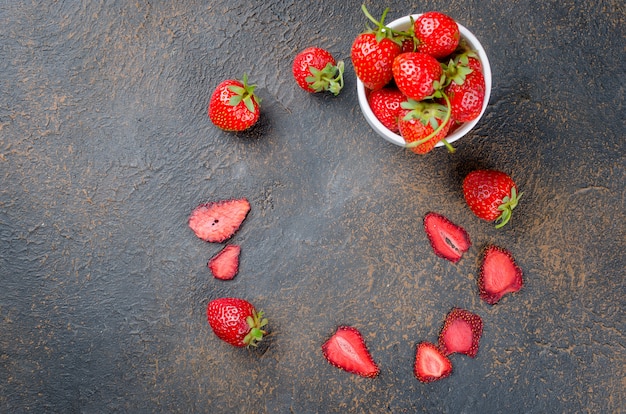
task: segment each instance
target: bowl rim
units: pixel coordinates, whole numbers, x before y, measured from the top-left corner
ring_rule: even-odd
[[[480,114],[476,119],[464,123],[451,134],[446,137],[446,141],[449,143],[455,142],[467,134],[480,120],[485,112],[489,102],[492,88],[492,80],[491,69],[489,61],[483,46],[471,31],[461,24],[457,22],[461,36],[467,40],[472,49],[476,51],[481,62],[483,73],[485,80],[485,96]],[[366,89],[362,82],[357,77],[357,92],[359,104],[366,120],[373,129],[386,140],[396,145],[404,147],[406,143],[402,136],[391,131],[380,122],[373,113],[368,103]],[[385,25],[393,29],[397,29],[410,24],[411,18],[416,19],[423,14],[421,13],[404,16]],[[444,142],[438,142],[435,147],[440,147],[444,146]]]

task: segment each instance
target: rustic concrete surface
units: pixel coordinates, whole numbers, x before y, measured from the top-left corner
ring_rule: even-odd
[[[388,1],[390,20],[411,12],[446,11],[478,35],[488,52],[494,75],[494,90],[486,116],[452,156],[441,150],[421,158],[381,140],[367,126],[358,108],[349,47],[366,22],[356,2],[270,0],[265,2],[226,0],[167,2],[102,1],[0,2],[0,411],[5,412],[95,412],[328,413],[335,412],[522,413],[624,413],[626,382],[624,256],[625,249],[624,30],[625,5],[620,1]],[[213,281],[205,262],[222,247],[197,240],[185,224],[188,213],[201,201],[243,196],[250,198],[253,211],[232,241],[242,245],[241,271],[234,282]],[[425,386],[412,376],[415,343],[435,339],[446,312],[453,306],[465,307],[483,316],[485,331],[477,359],[453,357],[454,373],[449,379]],[[459,191],[463,176],[478,165],[509,171],[525,193],[509,227],[500,232],[471,215]],[[208,300],[225,295],[245,297],[267,312],[273,334],[264,348],[255,352],[231,348],[212,335],[203,315]],[[227,134],[214,129],[205,114],[210,92],[221,80],[245,73],[257,84],[264,104],[261,124],[247,134]],[[475,287],[480,249],[489,242],[511,249],[526,276],[525,289],[491,308],[479,300]],[[290,62],[297,51],[311,45],[323,46],[347,63],[345,91],[338,97],[305,95],[290,78]],[[324,361],[319,347],[340,323],[359,327],[382,371],[378,379],[363,379],[335,369]],[[466,227],[475,245],[456,266],[433,256],[420,223],[424,214],[432,209]],[[366,0],[372,13],[379,16],[384,5]]]

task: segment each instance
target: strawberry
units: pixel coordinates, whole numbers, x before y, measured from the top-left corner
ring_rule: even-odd
[[[454,19],[449,16],[439,12],[433,11],[422,14],[414,21],[414,34],[418,41],[417,49],[419,52],[426,53],[437,59],[443,58],[453,53],[459,44],[460,38],[460,32],[457,24]]]
[[[389,83],[393,77],[392,67],[394,59],[401,51],[402,39],[397,36],[396,32],[384,25],[384,20],[387,13],[388,9],[384,11],[380,21],[376,21],[369,13],[363,4],[362,9],[365,14],[377,27],[376,29],[361,33],[355,39],[351,48],[351,58],[356,75],[366,88],[373,90],[380,89]]]
[[[401,103],[407,99],[396,87],[389,86],[373,91],[368,96],[368,102],[372,111],[376,117],[386,128],[395,133],[399,133],[398,120],[399,115],[402,110]]]
[[[334,94],[335,96],[339,94],[344,84],[343,78],[344,64],[342,61],[336,62],[332,55],[326,50],[318,47],[309,47],[298,53],[294,59],[292,67],[292,73],[298,85],[307,92],[314,93],[328,91]]]
[[[379,368],[373,360],[368,350],[361,334],[357,329],[349,326],[340,326],[336,331],[322,346],[322,351],[324,356],[330,364],[351,373],[370,378],[376,377],[379,373]]]
[[[392,68],[393,78],[398,88],[405,95],[409,98],[418,101],[424,100],[428,97],[433,95],[440,86],[443,70],[439,62],[433,57],[427,54],[418,52],[408,52],[397,55],[393,61]]]
[[[496,304],[505,294],[519,291],[523,286],[523,274],[521,269],[517,266],[511,253],[504,249],[497,246],[487,246],[485,250],[478,280],[478,285],[481,299],[491,305]]]
[[[444,216],[433,212],[428,212],[423,221],[425,230],[432,247],[436,255],[440,257],[448,260],[454,263],[458,262],[462,256],[471,246],[471,242],[468,233],[461,227],[453,223]]]
[[[208,266],[215,278],[223,280],[230,280],[234,278],[238,272],[239,262],[239,258],[241,250],[240,246],[231,244],[227,246],[208,261]]]
[[[463,190],[465,199],[472,212],[478,217],[484,220],[497,222],[495,228],[500,228],[507,224],[511,217],[512,211],[517,205],[522,193],[518,193],[516,185],[510,176],[503,172],[495,170],[477,170],[468,174],[465,178],[463,184]]]
[[[245,219],[250,210],[250,205],[247,199],[241,198],[242,199],[225,200],[214,202],[210,202],[200,205],[193,210],[188,220],[188,225],[200,239],[210,242],[221,243],[232,237]]]
[[[452,372],[452,364],[448,357],[441,352],[436,346],[429,342],[420,342],[417,346],[414,368],[414,375],[422,382],[427,383],[448,377]]]
[[[467,355],[473,358],[477,355],[480,339],[482,334],[483,326],[482,319],[478,315],[463,309],[457,308],[453,308],[447,315],[443,326],[439,335],[439,347],[445,355],[449,355],[453,353],[459,353]]]
[[[221,82],[214,91],[211,97],[208,112],[208,116],[215,125],[221,129],[227,131],[243,131],[251,127],[258,121],[260,114],[260,110],[259,106],[260,100],[254,93],[255,85],[248,85],[247,74],[244,74],[242,81],[231,79]]]
[[[257,342],[261,341],[266,332],[262,328],[268,323],[267,319],[263,317],[263,312],[257,312],[253,305],[249,302],[243,299],[237,298],[220,298],[210,302],[207,307],[207,319],[209,324],[217,337],[230,344],[237,347],[253,346],[257,346]]]
[[[406,142],[405,147],[409,148],[414,152],[418,154],[425,154],[432,150],[439,141],[444,141],[451,124],[450,119],[449,112],[446,107],[434,102],[424,101],[418,102],[411,99],[401,104],[402,110],[399,116],[398,125],[400,133]],[[450,151],[454,153],[454,149],[446,142]]]
[[[486,86],[484,76],[481,70],[481,65],[479,60],[474,57],[468,57],[464,54],[456,58],[447,65],[445,70],[446,76],[450,83],[444,88],[444,92],[448,97],[450,101],[451,111],[451,115],[454,120],[460,122],[468,122],[477,118],[481,114],[485,94]]]

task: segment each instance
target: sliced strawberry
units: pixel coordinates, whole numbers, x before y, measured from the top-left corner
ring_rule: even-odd
[[[417,347],[414,369],[415,376],[422,382],[427,383],[448,377],[452,371],[452,364],[448,357],[441,352],[434,344],[427,342],[420,342]]]
[[[379,373],[379,368],[373,360],[359,331],[355,328],[348,326],[340,326],[332,337],[327,340],[322,346],[322,350],[323,354],[330,364],[351,373],[370,378],[376,377]]]
[[[225,200],[201,204],[193,210],[188,220],[188,225],[199,238],[208,242],[222,243],[232,237],[246,217],[250,210],[250,205],[247,199],[241,198],[242,199]]]
[[[239,258],[241,250],[240,246],[231,244],[229,244],[212,258],[208,261],[208,266],[215,278],[223,280],[231,280],[238,274]]]
[[[482,319],[478,315],[463,309],[457,308],[453,308],[448,314],[445,321],[439,336],[439,346],[442,352],[446,355],[457,353],[464,354],[474,358],[478,352],[480,339],[482,334],[483,326]]]
[[[430,211],[424,218],[424,224],[425,230],[435,254],[440,257],[451,261],[454,263],[458,262],[462,256],[471,246],[471,242],[468,233],[461,227],[452,222],[444,216]]]
[[[478,280],[478,285],[481,298],[490,305],[496,304],[505,294],[519,291],[523,285],[523,279],[522,270],[517,266],[511,253],[504,249],[497,246],[489,246],[485,251]]]

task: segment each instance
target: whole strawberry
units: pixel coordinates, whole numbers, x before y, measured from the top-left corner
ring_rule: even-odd
[[[360,34],[355,38],[351,48],[351,58],[356,75],[366,88],[372,90],[376,90],[381,88],[388,84],[393,78],[392,66],[395,57],[401,53],[402,38],[398,37],[394,31],[384,25],[384,20],[387,13],[388,9],[384,11],[380,21],[376,21],[369,13],[363,4],[362,9],[368,18],[377,25],[377,28]]]
[[[263,317],[263,312],[257,312],[252,304],[243,299],[235,298],[220,298],[210,302],[207,307],[207,316],[208,322],[217,337],[230,344],[237,347],[256,346],[266,333],[262,328],[268,323],[267,319]]]
[[[444,106],[434,102],[428,101],[421,101],[409,100],[401,104],[402,110],[400,113],[398,123],[400,133],[406,142],[405,146],[418,154],[424,154],[430,152],[438,142],[443,140],[450,151],[454,153],[454,149],[444,140],[451,125],[449,113],[448,109]]]
[[[519,193],[516,185],[510,176],[503,172],[495,170],[475,170],[466,176],[463,183],[463,190],[465,199],[472,212],[478,217],[484,220],[496,222],[496,228],[501,228],[510,220],[513,210],[517,205],[523,193]]]
[[[465,55],[461,55],[447,65],[445,71],[446,77],[450,83],[444,88],[444,92],[448,97],[450,101],[451,111],[451,115],[454,120],[458,122],[468,122],[477,118],[481,113],[485,96],[486,86],[485,79],[481,69],[480,61],[474,57],[469,57]]]
[[[408,99],[395,87],[389,86],[370,92],[368,96],[368,102],[372,111],[376,117],[386,128],[395,133],[399,132],[398,120],[401,110],[402,112],[401,103]]]
[[[418,52],[409,52],[400,54],[394,59],[392,69],[393,77],[398,88],[401,92],[409,98],[420,101],[434,94],[436,90],[440,88],[440,82],[443,74],[443,70],[439,62],[433,57],[427,54]]]
[[[297,84],[303,89],[308,92],[313,93],[328,91],[335,95],[339,94],[343,87],[344,83],[343,79],[344,65],[342,61],[336,62],[332,55],[327,50],[317,47],[309,47],[298,53],[294,59],[292,67],[292,72]]]
[[[460,32],[457,24],[454,19],[449,16],[439,12],[433,11],[422,14],[414,21],[414,34],[418,41],[417,49],[419,52],[426,53],[438,59],[443,58],[453,53],[459,44],[460,38]]]
[[[247,75],[244,74],[242,81],[233,79],[225,80],[217,86],[212,95],[209,104],[208,115],[212,122],[219,128],[226,131],[243,131],[251,127],[258,121],[260,114],[260,110],[259,106],[260,100],[254,93],[255,85],[248,85],[247,80]]]

